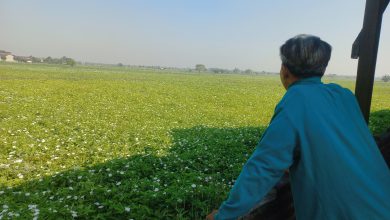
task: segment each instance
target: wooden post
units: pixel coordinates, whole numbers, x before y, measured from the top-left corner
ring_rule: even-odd
[[[368,124],[369,117],[375,72],[376,63],[382,20],[382,16],[390,0],[366,0],[366,3],[363,27],[357,39],[355,40],[352,51],[352,58],[359,58],[357,75],[355,93],[365,120]]]

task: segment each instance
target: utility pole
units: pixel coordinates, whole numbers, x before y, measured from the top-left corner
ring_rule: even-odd
[[[379,43],[382,19],[382,16],[390,0],[366,0],[365,12],[362,30],[361,31],[353,44],[351,57],[355,59],[359,58],[355,91],[355,95],[359,103],[363,116],[368,124],[369,118],[370,110],[374,79],[375,77],[375,71],[378,48]]]

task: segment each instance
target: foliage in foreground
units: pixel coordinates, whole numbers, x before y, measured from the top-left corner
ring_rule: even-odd
[[[252,127],[241,128],[221,129],[201,127],[195,127],[190,129],[172,131],[173,142],[165,156],[156,155],[156,151],[151,148],[145,148],[143,153],[124,158],[119,158],[95,165],[83,167],[76,166],[69,170],[29,181],[14,187],[1,188],[2,204],[7,206],[7,214],[29,217],[37,216],[49,219],[78,217],[82,219],[94,218],[107,219],[129,218],[140,219],[164,219],[183,218],[200,219],[214,207],[218,207],[220,201],[224,199],[228,190],[232,185],[245,160],[251,152],[261,129]]]

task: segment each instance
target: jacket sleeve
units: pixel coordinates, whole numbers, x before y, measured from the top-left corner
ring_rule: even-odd
[[[235,219],[248,213],[254,206],[260,202],[263,198],[281,178],[285,170],[288,169],[293,162],[293,155],[297,138],[296,131],[283,110],[275,111],[275,113],[268,128],[267,128],[255,150],[244,166],[239,176],[230,192],[227,200],[223,202],[214,218],[217,219]]]

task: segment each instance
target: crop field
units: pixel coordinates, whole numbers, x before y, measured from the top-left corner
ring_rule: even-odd
[[[228,75],[160,70],[131,69],[124,67],[68,67],[52,65],[4,64],[0,63],[0,219],[203,219],[213,209],[217,209],[228,193],[246,160],[254,150],[273,113],[274,108],[285,92],[277,75]],[[390,124],[390,83],[377,81],[374,88],[370,128],[374,134],[381,134]],[[335,82],[354,91],[354,80],[346,78],[325,78],[324,82]]]

